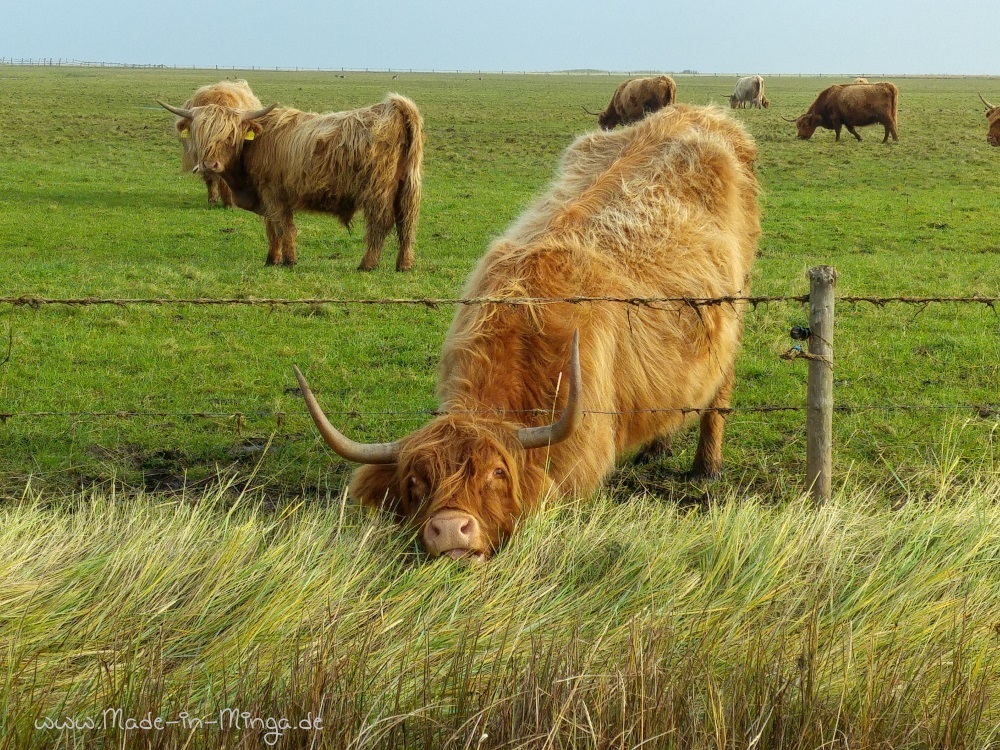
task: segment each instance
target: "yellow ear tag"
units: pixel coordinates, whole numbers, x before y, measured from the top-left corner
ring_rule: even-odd
[[[244,140],[250,141],[254,140],[255,136],[255,134],[253,130],[248,130],[244,137]]]
[[[185,139],[189,138],[189,132],[188,128],[183,130],[179,131],[180,138]]]

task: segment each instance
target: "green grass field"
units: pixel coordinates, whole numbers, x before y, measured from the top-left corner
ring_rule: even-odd
[[[354,507],[342,494],[349,468],[326,452],[295,391],[291,363],[300,365],[331,418],[358,439],[393,439],[426,419],[451,308],[326,305],[271,307],[0,305],[0,455],[0,747],[267,747],[267,732],[174,726],[165,732],[37,729],[48,717],[84,718],[118,706],[131,717],[211,716],[235,707],[262,717],[324,716],[322,732],[286,731],[282,747],[993,748],[1000,744],[1000,450],[1000,317],[984,305],[839,305],[835,345],[836,403],[860,409],[835,415],[835,501],[819,510],[804,502],[804,414],[738,410],[805,403],[806,364],[785,358],[789,328],[809,317],[799,304],[775,303],[750,311],[725,449],[726,475],[710,491],[681,479],[695,449],[693,433],[678,439],[674,458],[617,473],[602,496],[571,501],[527,521],[508,547],[481,569],[427,563],[406,531]],[[457,297],[476,259],[552,178],[562,150],[595,123],[580,107],[603,108],[618,76],[417,75],[244,72],[260,99],[319,111],[363,106],[397,90],[418,102],[426,124],[425,182],[415,271],[398,275],[391,240],[376,272],[360,274],[363,225],[348,232],[327,215],[299,215],[299,264],[293,269],[264,267],[266,243],[259,217],[237,210],[209,209],[201,181],[179,171],[180,147],[158,98],[178,104],[222,71],[0,67],[0,297],[311,298]],[[1000,79],[900,79],[899,144],[882,145],[880,127],[862,129],[863,143],[824,131],[802,143],[789,123],[832,78],[768,77],[769,111],[734,111],[758,140],[764,224],[753,294],[803,295],[810,265],[836,265],[839,294],[1000,297],[1000,149],[990,149],[977,92],[1000,99]],[[677,76],[680,101],[721,104],[734,79]]]
[[[171,116],[154,105],[156,97],[180,104],[198,84],[224,77],[215,71],[127,71],[60,68],[12,68],[1,84],[8,104],[0,118],[0,162],[5,188],[0,195],[1,295],[53,297],[456,297],[478,256],[552,178],[561,152],[594,122],[580,107],[603,107],[618,79],[605,76],[493,76],[378,74],[246,73],[261,99],[322,111],[362,106],[395,89],[417,100],[426,120],[425,186],[415,272],[393,273],[395,246],[390,239],[382,266],[370,275],[355,272],[362,253],[363,226],[349,233],[327,215],[300,215],[300,264],[293,270],[264,267],[266,244],[260,218],[245,211],[208,208],[201,181],[181,172]],[[0,307],[0,342],[10,345],[10,359],[0,366],[0,411],[58,414],[9,417],[0,432],[0,488],[16,496],[27,483],[56,490],[92,487],[173,488],[251,469],[270,440],[260,477],[274,495],[340,488],[346,469],[325,454],[295,393],[291,364],[302,366],[325,406],[361,439],[392,439],[422,421],[433,402],[438,352],[454,310],[405,307],[314,306],[284,309],[182,307]],[[825,131],[802,143],[780,116],[796,116],[830,79],[770,78],[771,110],[734,112],[758,139],[765,219],[754,294],[804,294],[806,268],[819,263],[837,266],[840,294],[1000,296],[1000,181],[976,90],[1000,89],[1000,81],[964,79],[901,79],[900,144],[883,146],[880,127],[863,129],[863,143]],[[943,407],[1000,402],[998,315],[983,306],[841,306],[837,322],[836,403],[879,408],[836,417],[837,477],[858,471],[876,481],[923,472],[957,441],[963,462],[995,457],[996,413]],[[802,413],[733,414],[725,453],[732,487],[758,486],[777,492],[800,487],[804,452]],[[789,326],[808,319],[800,305],[776,304],[749,313],[735,406],[803,405],[805,365],[778,358],[790,347]],[[680,101],[718,103],[733,83],[728,78],[678,77]],[[690,463],[693,441],[687,437],[674,460],[636,478],[673,487],[672,473]],[[881,410],[897,403],[925,408],[907,412]],[[116,413],[95,418],[74,412]]]

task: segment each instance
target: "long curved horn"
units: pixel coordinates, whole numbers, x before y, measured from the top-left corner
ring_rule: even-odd
[[[175,107],[158,100],[156,100],[157,104],[158,104],[167,110],[176,115],[183,118],[189,119],[193,118],[193,110]]]
[[[341,433],[329,422],[312,393],[304,377],[297,367],[292,365],[308,409],[320,433],[330,448],[340,456],[352,462],[366,464],[390,464],[398,461],[399,451],[398,443],[381,443],[367,444],[354,442]]]
[[[987,108],[988,109],[993,109],[995,105],[992,104],[987,101],[983,98],[981,94],[978,94],[981,100]]]
[[[582,380],[579,350],[579,333],[578,328],[574,333],[571,352],[569,392],[566,407],[560,419],[552,424],[540,427],[521,428],[517,432],[517,439],[525,449],[537,448],[555,444],[568,438],[578,425],[582,417]]]
[[[277,105],[277,102],[267,107],[252,112],[244,113],[241,118],[244,121],[255,120],[271,112]]]
[[[599,116],[604,113],[598,112],[593,112],[582,106],[582,108],[588,115],[595,116]]]
[[[797,119],[792,119],[782,116],[781,116],[786,122],[795,123],[797,122]]]

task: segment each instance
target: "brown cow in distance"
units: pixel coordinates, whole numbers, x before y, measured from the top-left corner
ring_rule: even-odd
[[[985,115],[989,124],[989,128],[987,136],[987,140],[989,144],[995,147],[1000,147],[1000,106],[996,106],[985,100],[980,93],[979,97],[986,107]]]
[[[799,138],[807,141],[819,126],[836,131],[836,140],[840,139],[841,128],[845,127],[859,141],[863,140],[854,128],[879,123],[886,129],[883,143],[887,142],[890,135],[898,142],[897,120],[898,88],[888,81],[872,84],[835,84],[823,90],[805,113],[795,120],[787,120],[796,124]]]
[[[700,416],[700,437],[691,472],[712,477],[721,472],[724,411],[730,403],[745,306],[666,303],[634,308],[617,302],[523,302],[523,298],[567,299],[575,296],[705,298],[746,295],[760,231],[757,181],[752,170],[757,148],[744,128],[719,108],[678,105],[664,109],[625,129],[584,134],[565,153],[557,181],[488,249],[465,286],[464,297],[522,300],[522,304],[459,305],[444,346],[438,385],[439,417],[396,442],[365,445],[351,441],[329,423],[300,373],[296,372],[311,414],[328,445],[343,458],[364,464],[353,476],[349,493],[365,504],[384,507],[415,526],[429,555],[482,560],[492,554],[522,519],[550,498],[598,489],[620,458],[643,446],[656,446],[696,417],[684,408],[711,407]]]
[[[369,271],[378,264],[384,242],[395,224],[399,245],[396,267],[398,271],[411,269],[420,198],[424,135],[421,115],[413,101],[393,93],[380,103],[352,111],[317,114],[272,106],[254,111],[217,105],[181,108],[159,103],[182,119],[198,154],[198,168],[204,173],[222,177],[232,190],[236,205],[263,216],[269,244],[267,263],[293,265],[297,259],[294,211],[302,209],[333,213],[348,227],[357,210],[364,211],[366,251],[359,268]]]
[[[614,93],[608,106],[604,112],[598,113],[585,110],[589,114],[598,116],[598,125],[605,130],[612,130],[618,125],[628,125],[638,121],[650,113],[672,104],[676,99],[676,84],[670,76],[661,76],[630,79],[620,84]]]
[[[240,109],[256,110],[261,108],[261,103],[251,90],[247,80],[226,80],[213,84],[200,87],[184,105],[184,109],[211,104]],[[217,205],[220,200],[225,207],[233,207],[232,192],[221,177],[207,172],[200,172],[207,187],[209,205]],[[187,172],[198,171],[198,161],[196,149],[189,135],[189,129],[184,119],[178,119],[176,125],[182,146],[182,169]]]

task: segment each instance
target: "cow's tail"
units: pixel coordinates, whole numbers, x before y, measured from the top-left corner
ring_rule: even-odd
[[[423,119],[415,103],[407,98],[397,94],[389,94],[388,98],[401,118],[404,126],[404,135],[397,175],[398,181],[394,203],[394,215],[399,245],[399,254],[397,258],[397,270],[406,270],[413,266],[413,246],[414,246],[418,220],[422,181],[422,167],[424,140]]]

